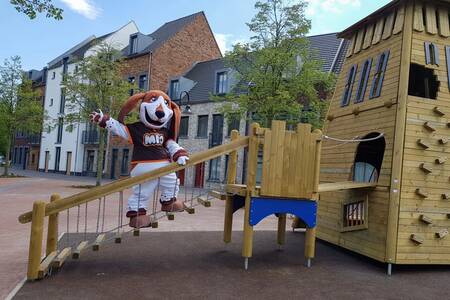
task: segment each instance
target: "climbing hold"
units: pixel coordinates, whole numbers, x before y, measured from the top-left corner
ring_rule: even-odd
[[[423,198],[428,198],[428,193],[424,190],[419,188],[418,187],[415,191],[416,194]]]
[[[419,166],[421,170],[427,174],[428,174],[432,173],[433,169],[431,165],[427,163],[421,163],[420,166]]]
[[[449,233],[448,229],[443,229],[435,233],[435,236],[440,239],[441,239],[448,235]]]
[[[439,115],[440,116],[444,116],[445,114],[445,112],[440,108],[436,106],[435,108],[434,106],[433,112]]]
[[[418,245],[423,244],[424,240],[425,239],[421,236],[417,234],[411,234],[410,239]]]
[[[443,200],[449,200],[450,198],[450,193],[443,193],[441,196]]]
[[[435,163],[438,164],[443,164],[447,161],[447,157],[440,157],[436,159],[435,158]]]
[[[424,123],[423,126],[428,130],[432,132],[436,131],[436,127],[430,122],[428,121]]]
[[[439,139],[439,143],[442,144],[447,144],[448,143],[448,139],[444,137],[443,137]]]
[[[428,142],[423,140],[424,139],[420,139],[417,141],[418,145],[419,145],[425,149],[428,149],[430,146]]]
[[[421,215],[420,218],[420,220],[424,223],[428,225],[433,224],[433,221],[431,217],[425,215]]]

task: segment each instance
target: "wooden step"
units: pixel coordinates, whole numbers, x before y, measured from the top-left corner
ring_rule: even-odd
[[[100,248],[100,246],[104,241],[106,237],[106,234],[102,234],[98,235],[92,247],[93,251],[98,251]]]
[[[221,200],[226,200],[227,194],[224,192],[217,191],[213,190],[209,191],[208,195],[214,198]]]
[[[48,271],[52,263],[57,256],[58,255],[58,251],[53,251],[42,261],[39,267],[38,276],[40,279],[44,278]]]
[[[198,203],[204,206],[205,207],[211,207],[211,202],[208,198],[207,196],[199,196],[197,199]]]
[[[82,251],[86,249],[89,243],[89,241],[82,241],[77,247],[72,254],[72,258],[74,259],[78,259],[80,256]]]
[[[71,247],[66,247],[68,248],[64,248],[53,261],[51,267],[57,269],[61,268],[64,263],[66,260],[70,255],[72,251]]]

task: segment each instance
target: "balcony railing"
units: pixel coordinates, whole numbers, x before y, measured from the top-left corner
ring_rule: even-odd
[[[82,133],[82,144],[98,144],[99,142],[99,131],[95,130],[84,130]]]

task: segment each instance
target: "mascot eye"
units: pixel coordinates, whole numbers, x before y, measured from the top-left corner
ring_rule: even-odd
[[[164,100],[164,102],[167,106],[169,104],[167,100]]]

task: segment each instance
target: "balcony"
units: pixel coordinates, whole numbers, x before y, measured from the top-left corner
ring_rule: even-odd
[[[97,130],[84,130],[82,133],[82,144],[98,144],[99,142],[99,131]]]
[[[33,134],[35,135],[31,135],[27,136],[26,140],[28,144],[34,145],[38,145],[40,144],[41,136],[40,134]]]

